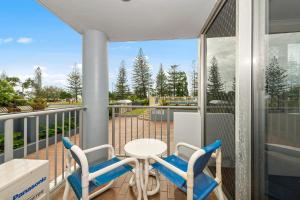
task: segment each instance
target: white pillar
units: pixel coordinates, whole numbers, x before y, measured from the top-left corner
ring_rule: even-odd
[[[108,125],[109,115],[108,108],[109,102],[108,89],[108,66],[107,39],[106,35],[102,32],[94,30],[86,30],[83,34],[83,104],[88,109],[84,112],[83,123],[83,149],[89,148],[108,143]],[[96,151],[98,152],[88,157],[93,160],[100,159],[106,157],[106,152]]]

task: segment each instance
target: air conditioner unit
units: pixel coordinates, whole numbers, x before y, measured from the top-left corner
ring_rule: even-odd
[[[19,159],[15,159],[0,165],[0,200],[40,200],[49,199],[49,162],[46,160],[35,160]]]

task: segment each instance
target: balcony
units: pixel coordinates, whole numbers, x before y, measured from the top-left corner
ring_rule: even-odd
[[[299,1],[291,0],[282,1],[276,0],[192,0],[188,1],[176,0],[170,1],[154,0],[150,1],[124,0],[115,1],[107,0],[98,1],[94,0],[83,2],[79,0],[38,0],[43,6],[82,35],[83,43],[82,53],[83,57],[83,107],[14,114],[0,116],[4,136],[0,141],[0,164],[15,158],[45,159],[50,161],[50,188],[54,199],[61,197],[65,178],[65,161],[66,153],[60,142],[62,135],[70,137],[74,143],[84,149],[108,143],[112,144],[120,158],[125,158],[124,145],[128,142],[137,138],[156,138],[165,142],[168,147],[167,156],[173,152],[176,139],[189,140],[202,146],[217,138],[222,140],[222,183],[223,190],[228,199],[300,199],[299,189],[300,185],[299,161],[300,153],[299,138],[300,122],[300,96],[299,19]],[[109,106],[108,42],[122,42],[183,39],[188,38],[199,39],[199,62],[198,106],[159,107],[155,106]],[[123,176],[115,183],[113,189],[103,194],[99,199],[134,199],[134,194],[128,187],[128,176]],[[162,179],[161,193],[152,199],[185,199],[185,195],[164,179]],[[176,132],[179,123],[173,121],[173,111],[177,109],[187,112],[197,112],[199,118],[196,122],[183,124],[180,133]],[[197,134],[186,135],[190,132],[183,129],[192,129],[200,124]],[[108,155],[100,153],[90,159],[96,161]],[[214,173],[213,162],[207,168],[207,173]],[[213,193],[210,199],[218,199]],[[171,99],[179,104],[182,100]],[[153,188],[153,180],[148,186]],[[74,163],[73,170],[78,167]]]
[[[50,165],[49,178],[51,182],[50,189],[54,199],[60,198],[63,192],[63,184],[65,180],[66,164],[65,163],[67,152],[63,147],[61,140],[62,135],[70,137],[74,144],[82,146],[82,138],[86,133],[82,129],[82,124],[84,113],[87,109],[80,107],[71,108],[59,109],[44,111],[1,115],[0,119],[3,123],[4,127],[4,143],[2,151],[2,163],[14,158],[39,159],[49,160]],[[108,125],[108,133],[109,143],[113,145],[117,156],[122,158],[126,157],[124,150],[124,145],[130,141],[139,138],[155,138],[164,141],[168,147],[167,156],[174,151],[174,112],[198,112],[198,106],[109,106],[110,112],[110,119]],[[116,199],[134,199],[134,194],[129,187],[128,183],[130,175],[125,175],[114,183],[113,189],[106,192],[97,199],[105,199],[109,198]],[[152,197],[154,199],[185,199],[185,194],[178,189],[161,176],[161,189],[159,194]],[[16,130],[20,131],[21,128],[23,145],[16,148],[16,138],[11,137]],[[148,187],[150,188],[155,186],[154,180],[150,179]],[[215,199],[215,195],[211,195],[209,199]],[[74,165],[73,169],[79,166]]]

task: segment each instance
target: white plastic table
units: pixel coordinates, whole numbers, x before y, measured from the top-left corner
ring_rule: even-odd
[[[137,158],[139,160],[140,166],[140,179],[141,187],[143,191],[143,195],[144,199],[148,199],[147,196],[153,195],[157,193],[159,191],[160,185],[158,173],[150,173],[150,176],[151,175],[155,176],[156,180],[156,187],[155,189],[151,191],[147,191],[148,181],[149,176],[149,164],[148,157],[152,155],[160,156],[164,154],[166,152],[167,148],[167,147],[166,143],[156,139],[145,138],[143,139],[139,139],[133,140],[127,143],[124,147],[124,149],[126,153],[126,155]],[[130,181],[130,186],[133,186],[135,181],[134,180],[134,176],[133,176]]]

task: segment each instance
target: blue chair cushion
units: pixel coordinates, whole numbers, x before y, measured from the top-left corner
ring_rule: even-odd
[[[132,170],[133,168],[129,165],[125,164],[115,169],[95,178],[95,179],[89,182],[89,194],[93,191],[98,187],[107,183],[128,172]],[[82,196],[81,179],[81,170],[79,167],[79,169],[75,171],[67,178],[77,197],[79,200]],[[116,157],[101,163],[93,165],[89,167],[89,173],[92,173],[111,165],[116,163],[120,161],[120,159]]]
[[[216,140],[214,143],[210,144],[203,148],[203,149],[205,152],[205,154],[198,158],[195,163],[194,166],[194,174],[195,178],[199,174],[203,172],[203,170],[209,161],[213,152],[215,152],[221,146],[221,142],[220,140]]]
[[[218,184],[214,179],[207,175],[202,172],[197,175],[194,179],[194,200],[199,200],[206,199],[207,197],[214,189]],[[180,189],[185,192],[187,192],[187,189],[186,180],[172,171],[160,164],[161,163],[155,162],[157,163],[152,164],[152,167],[160,172],[160,174],[164,175],[168,180],[174,184]],[[175,155],[171,155],[163,159],[167,162],[185,172],[187,172],[188,162]]]
[[[193,199],[196,200],[202,200],[206,199],[209,195],[218,185],[218,184],[214,179],[202,172],[203,173],[198,174],[194,179],[194,190],[193,188],[194,195]],[[187,191],[186,185],[184,188],[179,188],[185,192]]]
[[[152,167],[157,170],[168,179],[178,187],[181,188],[185,186],[187,181],[180,176],[175,173],[164,166],[157,162],[152,164]],[[186,161],[175,155],[171,155],[163,159],[165,160],[165,161],[176,167],[185,172],[187,171],[187,167],[188,165],[187,161]]]

